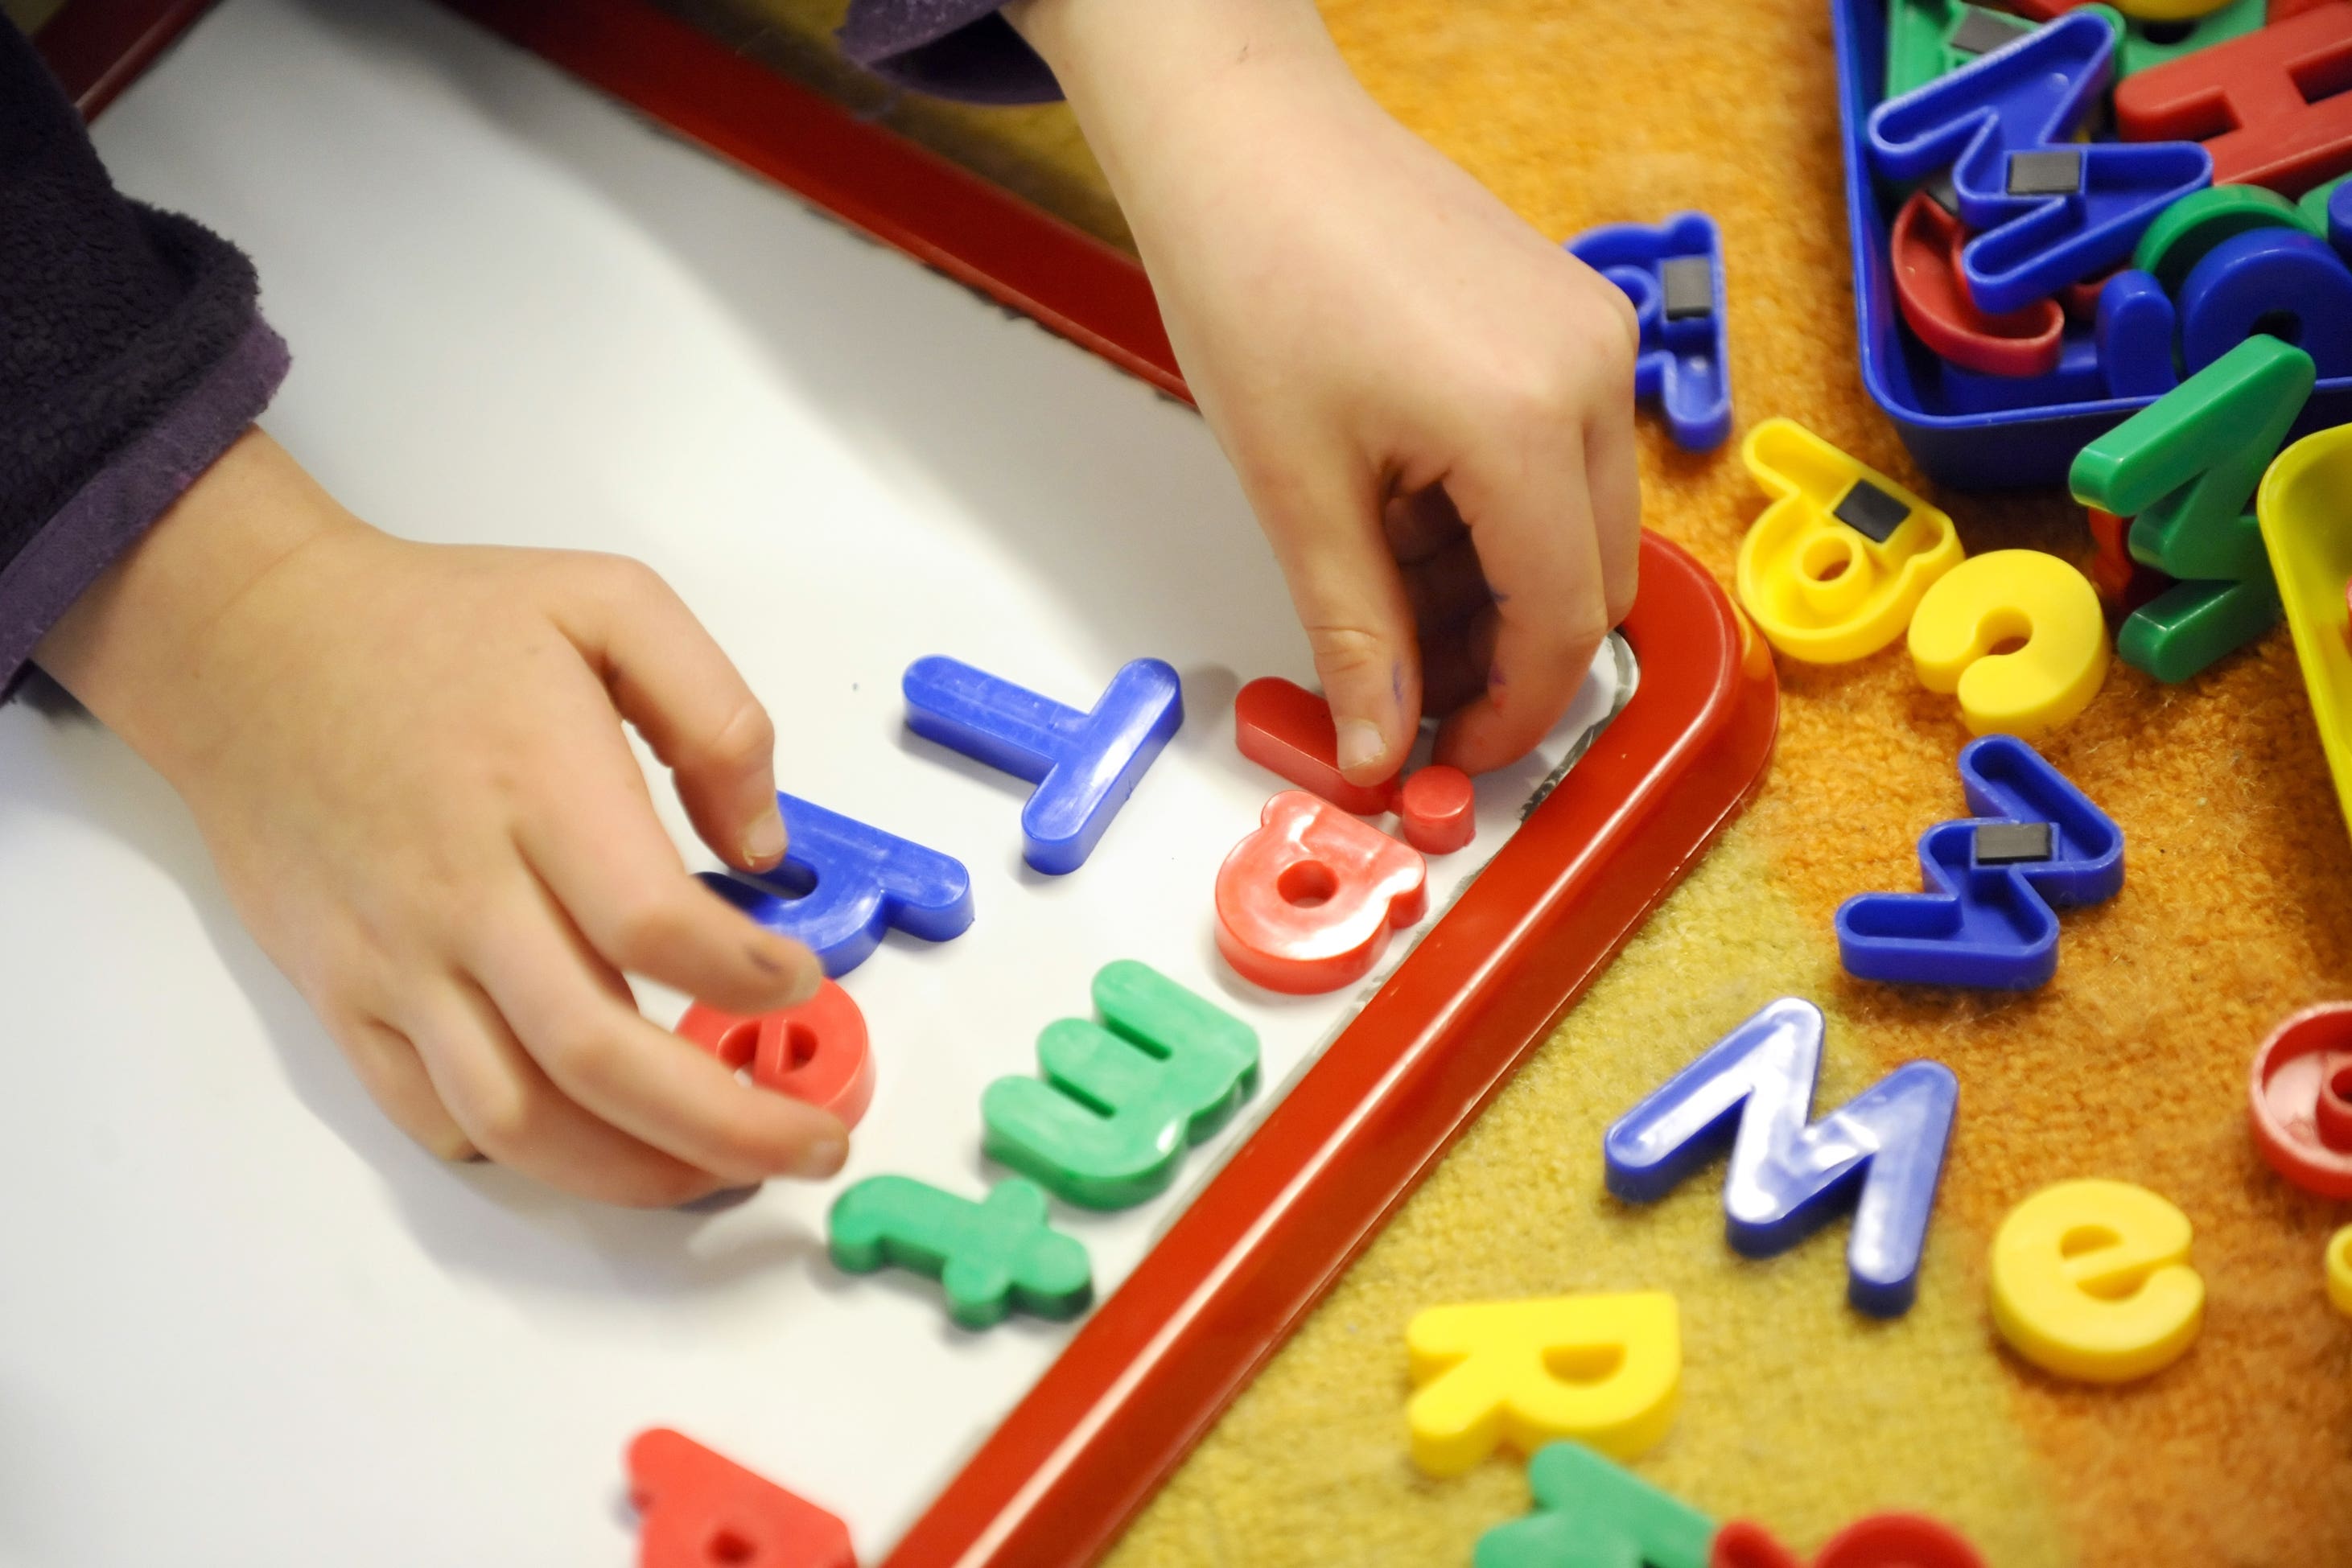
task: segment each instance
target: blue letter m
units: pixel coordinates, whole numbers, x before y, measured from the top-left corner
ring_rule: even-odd
[[[1849,1249],[1850,1299],[1855,1307],[1879,1316],[1899,1316],[1913,1301],[1926,1231],[1956,1109],[1958,1083],[1950,1070],[1934,1061],[1908,1061],[1817,1123],[1808,1124],[1823,1042],[1823,1016],[1812,1003],[1789,997],[1766,1005],[1613,1124],[1604,1138],[1607,1186],[1621,1200],[1655,1201],[1732,1141],[1725,1196],[1727,1239],[1742,1253],[1761,1258],[1784,1250],[1824,1222],[1859,1188]]]

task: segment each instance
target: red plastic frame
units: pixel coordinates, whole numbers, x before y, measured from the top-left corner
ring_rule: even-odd
[[[1759,784],[1778,721],[1770,656],[1705,570],[1672,543],[1644,536],[1640,597],[1624,630],[1643,662],[1638,694],[1354,1020],[1213,1179],[885,1560],[884,1568],[1078,1568],[1096,1560]],[[1147,281],[1132,259],[730,52],[639,0],[449,0],[446,3],[858,227],[1013,307],[1167,391],[1184,394]],[[209,0],[70,0],[38,40],[87,113],[104,104],[209,4]]]

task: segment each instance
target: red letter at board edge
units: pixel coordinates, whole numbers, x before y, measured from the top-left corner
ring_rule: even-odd
[[[1244,685],[1235,699],[1235,740],[1240,753],[1288,782],[1359,815],[1377,816],[1394,809],[1399,782],[1395,778],[1370,787],[1349,784],[1338,769],[1336,727],[1326,699],[1286,679],[1271,676],[1255,679]]]
[[[1423,917],[1427,906],[1425,862],[1421,854],[1315,795],[1294,789],[1273,796],[1262,810],[1260,828],[1237,843],[1218,870],[1214,898],[1217,944],[1236,973],[1269,989],[1295,995],[1328,992],[1357,981],[1376,964],[1392,929],[1410,927]]]
[[[628,1447],[627,1462],[632,1500],[641,1515],[639,1568],[857,1568],[847,1528],[837,1517],[671,1429],[655,1427],[638,1435]]]

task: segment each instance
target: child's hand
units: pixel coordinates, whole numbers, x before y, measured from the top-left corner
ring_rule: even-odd
[[[1372,102],[1351,78],[1307,0],[1019,0],[1006,13],[1053,64],[1129,218],[1190,388],[1236,469],[1281,562],[1338,722],[1341,768],[1355,782],[1376,783],[1402,765],[1423,712],[1447,713],[1437,756],[1473,772],[1506,764],[1531,748],[1565,713],[1602,637],[1634,596],[1640,506],[1633,430],[1633,311],[1621,292],[1534,230]]]
[[[169,778],[192,808],[235,901],[263,947],[304,992],[378,1103],[412,1138],[448,1158],[477,1152],[581,1195],[627,1204],[666,1205],[777,1175],[828,1176],[846,1152],[843,1127],[823,1112],[740,1082],[718,1061],[641,1018],[622,976],[636,972],[742,1013],[785,1006],[812,995],[820,972],[808,951],[752,924],[691,879],[655,815],[621,721],[633,723],[672,769],[697,831],[731,865],[765,868],[782,854],[767,716],[725,657],[658,578],[616,557],[408,544],[346,515],[268,437],[254,432],[231,450],[43,642],[38,661]]]

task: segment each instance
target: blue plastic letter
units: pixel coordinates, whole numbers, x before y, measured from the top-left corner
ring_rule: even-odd
[[[1867,131],[1873,164],[1885,179],[1907,184],[1951,166],[1962,221],[1978,235],[1962,252],[1962,276],[1977,306],[1991,315],[2020,309],[2128,258],[2142,232],[2172,203],[2210,183],[2212,162],[2204,146],[2189,142],[2075,142],[2070,139],[2099,103],[2115,73],[2116,34],[2109,21],[2094,11],[2069,13],[1912,93],[1882,104],[1870,116]]]
[[[2183,362],[2189,374],[2201,370],[2257,332],[2268,332],[2308,353],[2321,380],[2352,375],[2352,269],[2326,243],[2298,229],[2257,229],[2224,239],[2199,260],[2183,283],[2179,304]]]
[[[902,680],[908,726],[918,734],[1036,785],[1022,814],[1025,861],[1041,873],[1066,874],[1085,862],[1117,812],[1183,720],[1181,684],[1173,668],[1160,660],[1137,659],[1119,669],[1091,712],[1081,712],[953,659],[929,655],[909,665]]]
[[[1850,1301],[1861,1311],[1889,1318],[1906,1312],[1914,1299],[1926,1234],[1957,1104],[1958,1082],[1949,1069],[1932,1061],[1908,1061],[1819,1122],[1807,1125],[1824,1040],[1822,1014],[1811,1002],[1786,997],[1760,1009],[1614,1124],[1605,1134],[1606,1186],[1625,1202],[1654,1202],[1717,1153],[1736,1130],[1725,1190],[1727,1239],[1741,1253],[1760,1258],[1786,1249],[1827,1220],[1859,1185],[1848,1253]]]
[[[831,977],[845,975],[869,956],[889,926],[935,943],[957,936],[972,924],[974,911],[967,868],[950,857],[780,791],[778,798],[790,844],[783,863],[767,874],[703,873],[702,881],[766,926],[807,945]]]
[[[1640,338],[1636,366],[1636,397],[1658,402],[1675,443],[1686,450],[1708,450],[1722,444],[1732,429],[1721,237],[1717,225],[1703,213],[1683,213],[1656,226],[1627,223],[1596,228],[1566,242],[1566,248],[1617,286],[1636,308]],[[1669,288],[1668,267],[1675,268]]]
[[[2099,903],[2119,892],[2124,876],[2124,837],[2114,821],[2023,740],[1995,734],[1973,742],[1960,753],[1959,770],[1974,819],[1940,823],[1923,835],[1918,851],[1928,892],[1915,894],[1865,894],[1849,899],[1836,911],[1835,925],[1843,967],[1860,978],[2012,989],[2036,988],[2055,974],[2059,925],[2053,907]],[[2048,824],[2047,856],[1979,863],[1979,831],[2019,824]]]
[[[2100,362],[2107,395],[2116,398],[2157,397],[2172,391],[2180,382],[2172,350],[2178,321],[2175,307],[2157,278],[2144,271],[2127,269],[2113,276],[2103,287],[2098,299],[2095,328]]]

